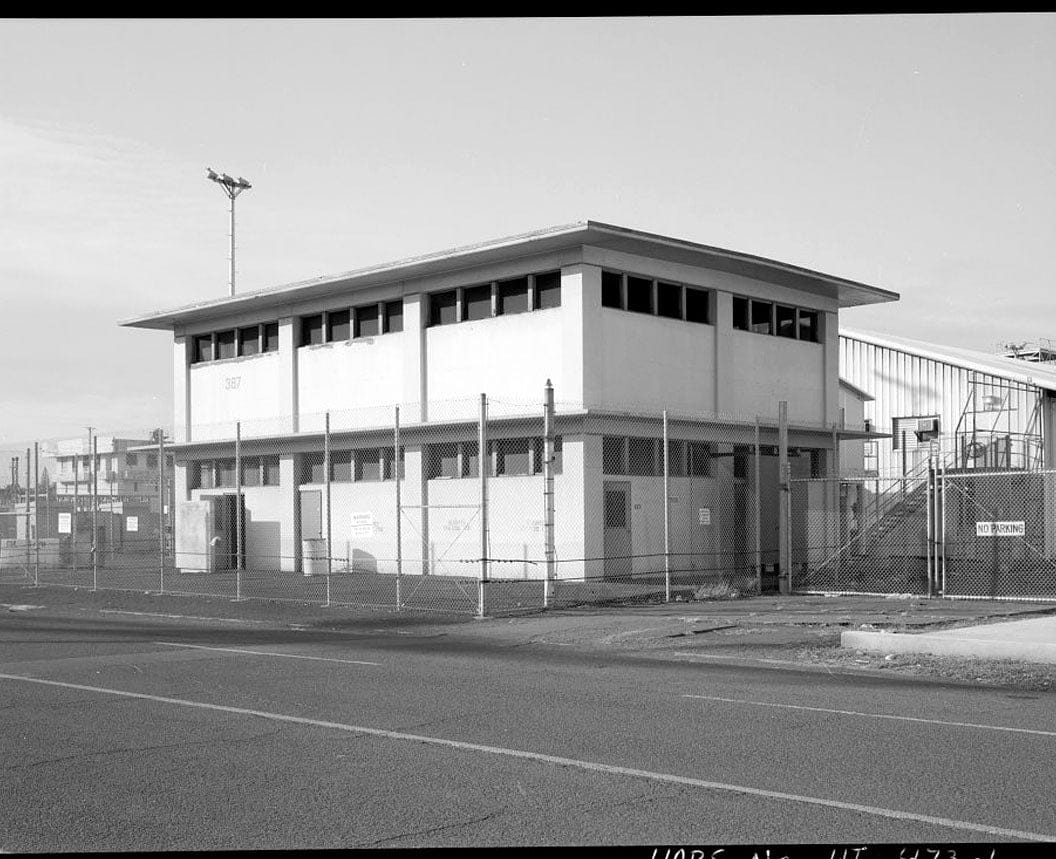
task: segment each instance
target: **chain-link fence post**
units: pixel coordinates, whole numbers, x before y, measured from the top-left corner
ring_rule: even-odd
[[[34,585],[39,586],[40,539],[40,518],[39,514],[40,498],[40,488],[39,483],[40,479],[39,458],[39,442],[34,442],[34,502],[33,506],[35,554],[34,567]]]
[[[395,600],[397,612],[402,609],[402,515],[401,482],[400,429],[400,408],[397,404],[394,409],[394,472],[396,515],[395,527],[396,591]]]
[[[98,438],[93,436],[91,447],[92,460],[91,481],[92,514],[91,519],[92,526],[91,551],[93,574],[93,591],[98,590],[98,524],[97,520],[98,506],[97,483],[98,461]]]
[[[235,502],[235,518],[236,522],[235,535],[236,545],[235,550],[236,600],[241,600],[241,539],[242,535],[241,518],[241,422],[236,420],[235,433],[235,487],[236,491]]]
[[[26,479],[25,494],[26,516],[25,541],[26,541],[26,556],[25,565],[27,572],[30,565],[31,554],[30,503],[31,469],[32,465],[30,455],[30,448],[26,448]]]
[[[935,490],[934,458],[929,454],[927,465],[926,496],[926,579],[927,587],[926,594],[929,599],[933,596],[933,586],[935,575],[935,567],[936,543],[934,530],[936,523],[936,508],[937,494]]]
[[[762,582],[763,564],[762,558],[761,509],[761,472],[760,427],[758,417],[756,417],[754,428],[754,532],[756,592],[761,595],[763,588]]]
[[[332,549],[332,523],[331,494],[331,450],[330,427],[330,412],[326,411],[324,421],[324,471],[326,518],[326,595],[325,605],[329,608],[331,601]]]
[[[788,457],[788,436],[787,401],[780,401],[778,406],[779,480],[778,492],[779,530],[779,589],[782,594],[788,594],[791,589],[791,542],[790,465]]]
[[[544,608],[548,607],[552,599],[556,573],[555,526],[554,466],[555,449],[554,426],[554,388],[549,378],[544,389],[543,461],[544,509],[544,553],[546,566],[544,583],[543,604]]]
[[[478,455],[481,555],[478,607],[478,616],[484,617],[486,608],[485,601],[485,591],[488,578],[488,487],[487,480],[490,469],[490,460],[487,441],[487,395],[481,392],[478,425]]]
[[[159,576],[160,592],[164,594],[165,564],[165,464],[164,428],[158,427],[158,472],[159,478],[158,483],[159,493],[158,497],[159,509]],[[113,504],[112,481],[111,482],[111,536],[113,531]]]
[[[669,435],[668,414],[665,408],[662,413],[662,452],[663,474],[663,507],[664,541],[665,593],[665,602],[671,602],[670,535],[670,492]]]
[[[844,410],[840,409],[840,422],[832,424],[831,433],[832,454],[830,459],[831,473],[826,474],[832,493],[832,505],[835,554],[834,567],[834,576],[837,590],[841,579],[843,556],[842,548],[845,544],[845,527],[844,498],[840,475],[839,436],[839,429],[844,419]]]
[[[74,484],[73,507],[70,519],[70,527],[72,572],[76,576],[77,568],[77,543],[79,492],[79,470],[80,458],[79,454],[75,454],[73,458],[73,470]],[[79,440],[77,447],[79,449]]]
[[[113,473],[111,472],[109,476],[108,486],[109,494],[109,511],[110,509],[109,524],[108,555],[110,567],[115,565],[115,543],[116,539],[115,528],[115,503]]]
[[[939,481],[939,523],[938,532],[940,536],[940,550],[939,554],[940,568],[940,581],[941,595],[945,596],[947,591],[946,576],[946,537],[945,533],[946,523],[946,467],[944,459],[940,462]]]

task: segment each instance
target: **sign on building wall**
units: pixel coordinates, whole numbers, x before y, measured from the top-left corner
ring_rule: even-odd
[[[977,537],[1017,536],[1025,536],[1025,521],[1003,521],[1001,522],[976,522],[976,533]]]
[[[58,533],[63,534],[72,534],[72,513],[58,513]]]
[[[699,524],[703,526],[710,526],[711,522],[711,513],[710,508],[699,508]]]
[[[131,532],[138,532],[138,516],[126,516],[126,531]]]
[[[368,537],[373,535],[374,531],[374,522],[372,513],[368,512],[364,513],[353,513],[351,516],[351,537]]]

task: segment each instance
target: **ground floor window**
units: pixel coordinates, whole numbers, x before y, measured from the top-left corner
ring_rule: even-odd
[[[489,476],[494,477],[542,474],[545,451],[545,440],[541,437],[521,437],[506,439],[496,439],[488,441],[488,452]],[[479,476],[479,443],[475,441],[435,443],[425,450],[427,479],[475,478]],[[562,437],[555,437],[554,444],[553,473],[562,473]]]
[[[662,439],[645,437],[602,436],[602,470],[605,475],[663,476],[664,470]],[[712,476],[711,461],[717,455],[710,442],[668,439],[668,475],[673,476]]]
[[[330,480],[334,483],[363,482],[374,482],[395,479],[394,449],[390,447],[374,448],[340,449],[330,451]],[[326,483],[325,455],[323,451],[315,451],[301,455],[299,485]],[[400,476],[403,477],[405,472],[405,449],[401,447],[400,468]]]
[[[235,458],[223,458],[197,461],[188,463],[188,484],[190,489],[236,488]],[[242,487],[278,486],[280,482],[279,473],[279,455],[270,456],[253,456],[241,457],[241,483]]]

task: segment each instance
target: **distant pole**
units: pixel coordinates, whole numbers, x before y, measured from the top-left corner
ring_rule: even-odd
[[[93,588],[94,590],[95,566],[95,537],[94,530],[95,526],[94,513],[94,499],[91,489],[92,485],[91,481],[94,468],[86,474],[86,494],[88,495],[92,513],[92,533],[89,545],[93,568]],[[86,459],[90,460],[93,449],[93,435],[94,427],[88,425],[88,446]]]
[[[26,515],[26,568],[28,569],[30,562],[31,551],[30,520],[30,497],[31,475],[31,461],[30,457],[31,451],[27,446],[26,453],[26,484],[25,493]]]
[[[110,514],[109,519],[109,554],[110,564],[113,565],[115,557],[115,542],[116,538],[115,531],[115,503],[114,492],[113,469],[108,473],[109,505]],[[116,453],[114,459],[115,463],[114,468],[117,468],[116,461]]]
[[[248,181],[241,177],[235,179],[227,174],[218,174],[211,169],[207,167],[207,178],[220,186],[230,201],[230,253],[229,257],[230,269],[229,289],[231,297],[235,295],[235,199],[243,191],[252,187]]]
[[[73,573],[77,572],[77,539],[78,517],[79,489],[79,471],[80,455],[76,453],[73,457],[74,485],[74,492],[73,505],[70,522],[71,528],[71,552]]]

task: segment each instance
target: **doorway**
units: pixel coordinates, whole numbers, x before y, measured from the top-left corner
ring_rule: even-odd
[[[630,482],[605,481],[603,486],[604,546],[605,562],[604,579],[629,578],[632,571],[632,550],[630,504]]]

